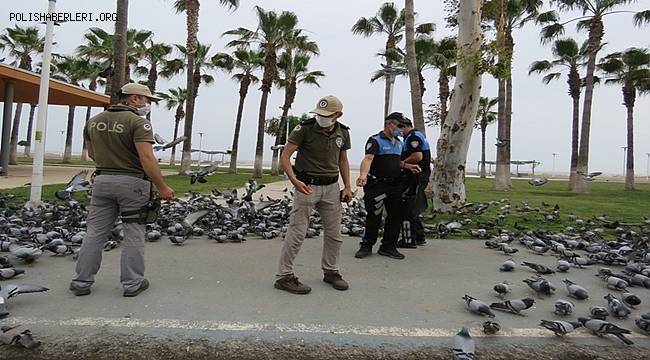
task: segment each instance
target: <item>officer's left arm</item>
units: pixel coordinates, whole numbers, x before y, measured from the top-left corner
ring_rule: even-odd
[[[91,141],[87,140],[85,140],[85,145],[87,152],[87,154],[94,162],[95,158],[94,149],[92,144]]]
[[[413,153],[403,160],[403,163],[416,164],[420,162],[423,158],[423,155],[421,151],[419,151]]]
[[[402,161],[402,168],[406,164],[416,164],[420,162],[423,158],[422,147],[423,146],[422,141],[418,136],[413,135],[406,138],[404,145],[411,153],[407,158]]]

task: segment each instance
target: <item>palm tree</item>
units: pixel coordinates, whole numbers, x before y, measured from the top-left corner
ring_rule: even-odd
[[[451,77],[455,76],[456,69],[455,67],[457,47],[455,37],[448,37],[435,42],[434,43],[434,50],[431,56],[430,61],[431,65],[439,70],[438,83],[438,95],[440,106],[440,127],[443,127],[447,114],[447,103],[451,94],[449,86],[449,82]]]
[[[85,79],[87,75],[86,74],[87,61],[83,59],[74,57],[55,57],[52,66],[52,77],[69,83],[73,85],[79,86],[79,82]],[[69,163],[71,159],[75,112],[76,106],[74,105],[69,105],[68,113],[66,137],[65,142],[65,147],[63,159],[63,163]]]
[[[585,174],[588,169],[591,116],[591,111],[593,99],[594,79],[597,55],[601,48],[604,34],[604,25],[603,18],[607,15],[624,12],[614,10],[637,0],[552,0],[551,4],[557,6],[560,11],[580,11],[583,15],[579,17],[560,23],[558,14],[554,11],[544,14],[542,21],[551,23],[543,28],[541,33],[542,41],[548,41],[564,33],[564,26],[577,20],[577,30],[588,30],[588,36],[586,53],[588,57],[585,81],[585,94],[583,106],[577,170]],[[650,22],[650,9],[636,13],[633,18],[635,25],[639,26]],[[582,177],[576,177],[574,192],[581,193],[590,193],[589,187]]]
[[[486,133],[487,126],[497,121],[497,113],[491,109],[498,104],[498,98],[480,97],[479,106],[476,119],[475,126],[476,127],[480,128],[481,134],[481,159],[480,178],[486,178],[485,161]]]
[[[376,15],[368,18],[364,17],[358,19],[351,29],[352,33],[368,37],[377,34],[385,34],[387,38],[385,47],[385,51],[389,51],[396,48],[398,44],[402,39],[406,28],[404,11],[399,11],[392,2],[387,2],[381,5]],[[389,111],[391,94],[394,78],[389,76],[386,78],[384,112],[384,116],[387,116]],[[434,29],[434,23],[426,23],[418,25],[415,31],[419,34],[431,34]],[[387,59],[386,66],[390,68],[393,65],[391,59]]]
[[[579,139],[579,104],[581,92],[581,78],[578,69],[584,65],[585,59],[585,48],[580,49],[576,41],[571,38],[555,40],[552,48],[552,52],[555,58],[552,60],[542,60],[533,62],[529,69],[529,74],[536,73],[548,73],[543,78],[543,82],[547,84],[560,77],[563,70],[568,70],[567,83],[569,87],[569,94],[572,99],[572,137],[569,188],[572,190],[575,185],[577,174],[578,151]]]
[[[193,83],[195,71],[195,57],[198,43],[197,36],[199,28],[199,12],[200,4],[199,0],[176,0],[173,6],[177,13],[186,12],[187,35],[187,39],[185,47],[187,52],[186,61],[186,76],[187,74],[186,87],[188,94],[186,104],[186,114],[184,128],[184,135],[186,139],[183,144],[183,151],[181,163],[180,173],[184,174],[189,170],[191,162],[191,142],[194,112],[195,98],[194,89],[199,87]],[[219,0],[219,3],[230,8],[237,8],[239,4],[239,0]]]
[[[164,43],[154,43],[153,40],[149,39],[145,48],[144,49],[144,59],[149,67],[143,66],[137,66],[134,73],[141,76],[147,76],[147,85],[152,92],[156,91],[158,76],[159,78],[159,67],[164,67],[168,59],[167,58],[172,52],[172,46]],[[151,117],[151,112],[146,116],[149,120]]]
[[[175,114],[175,122],[173,140],[175,140],[178,136],[178,130],[180,122],[185,116],[184,108],[187,97],[187,90],[183,88],[179,87],[175,89],[169,89],[167,93],[161,92],[157,93],[162,99],[165,103],[166,110],[171,110],[176,107]],[[175,144],[172,148],[170,163],[170,165],[175,165],[176,146]]]
[[[85,67],[83,71],[84,75],[84,79],[89,81],[88,89],[92,91],[96,91],[99,83],[102,82],[99,78],[104,69],[101,63],[88,59],[86,62]],[[85,161],[87,160],[87,151],[85,141],[82,141],[82,151],[81,155],[80,160]],[[86,110],[85,121],[86,122],[90,119],[91,115],[91,111],[92,107],[88,106]],[[102,83],[106,86],[105,82]]]
[[[634,109],[637,92],[641,94],[650,94],[650,52],[644,48],[631,48],[621,52],[613,53],[606,56],[598,66],[607,76],[605,83],[608,84],[622,85],[623,103],[627,110],[627,153],[625,190],[634,190],[634,130],[633,126],[634,122]]]
[[[415,45],[415,13],[413,0],[405,0],[405,31],[406,53],[406,63],[409,70],[410,94],[413,120],[415,128],[425,133],[424,116],[422,102],[422,95],[420,86],[421,78],[421,74],[418,70]]]
[[[234,68],[239,71],[231,77],[240,84],[239,93],[239,100],[232,145],[231,149],[229,173],[237,173],[237,167],[238,147],[244,104],[250,85],[259,82],[258,77],[253,73],[264,65],[264,52],[242,48],[234,51],[233,61]]]
[[[528,22],[536,20],[539,14],[539,10],[543,4],[543,0],[490,0],[484,5],[483,15],[487,20],[492,21],[497,32],[498,70],[496,76],[499,84],[498,129],[498,137],[506,144],[497,149],[495,188],[499,190],[508,190],[511,186],[510,172],[511,148],[512,92],[512,59],[515,44],[512,30],[523,27]]]
[[[326,74],[322,71],[318,70],[314,71],[309,70],[310,55],[296,54],[293,56],[288,52],[284,52],[280,57],[278,63],[279,76],[275,83],[281,88],[284,88],[285,92],[282,116],[276,137],[276,145],[286,143],[286,122],[289,111],[295,99],[298,85],[303,84],[312,85],[320,87],[318,80]],[[279,170],[278,157],[278,151],[274,149],[273,156],[271,175],[277,175]]]
[[[115,28],[113,38],[113,63],[115,71],[112,80],[112,88],[115,89],[121,88],[123,84],[125,84],[128,78],[125,74],[127,67],[128,69],[127,56],[127,50],[128,46],[127,41],[128,19],[128,0],[117,0],[116,9],[116,15]],[[119,94],[115,92],[109,96],[111,96],[111,103],[116,104],[119,99]]]
[[[20,27],[16,25],[12,28],[6,28],[4,34],[0,35],[0,51],[8,50],[10,56],[14,58],[12,65],[16,65],[20,68],[31,71],[32,69],[33,56],[43,51],[44,45],[44,37],[40,36],[38,28],[34,27]],[[22,104],[18,102],[13,121],[10,142],[10,158],[9,163],[15,165],[16,163],[17,152],[18,134],[20,126],[20,120],[22,112]],[[33,120],[33,104],[30,113]]]
[[[262,166],[264,147],[264,134],[268,97],[277,73],[277,54],[278,50],[284,47],[297,30],[298,18],[293,12],[287,11],[278,14],[274,11],[267,11],[258,6],[255,7],[258,17],[258,27],[255,32],[245,28],[240,28],[225,32],[224,35],[233,35],[239,37],[229,42],[228,46],[240,47],[255,43],[259,44],[260,48],[264,50],[265,54],[264,65],[261,88],[262,94],[259,110],[254,172],[253,177],[258,178],[262,177]]]

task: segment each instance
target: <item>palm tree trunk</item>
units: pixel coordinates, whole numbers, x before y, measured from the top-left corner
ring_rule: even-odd
[[[496,164],[495,185],[495,189],[499,191],[504,191],[509,189],[508,184],[507,177],[509,177],[510,171],[510,167],[507,162],[506,149],[507,143],[506,146],[498,146],[496,153]],[[506,81],[503,79],[498,79],[498,103],[497,126],[497,131],[499,143],[506,141],[506,129],[507,131],[506,122]]]
[[[600,17],[593,17],[590,22],[588,45],[588,56],[587,69],[585,81],[585,95],[583,107],[582,119],[577,170],[583,173],[588,173],[589,148],[590,132],[591,110],[593,98],[594,82],[594,74],[596,66],[596,60],[597,54],[600,49],[602,39],[604,31],[602,20]],[[579,193],[589,193],[590,189],[582,177],[577,177],[574,192]]]
[[[152,93],[155,93],[158,74],[156,63],[152,64],[149,70],[148,77],[147,85]],[[149,120],[151,120],[151,112],[149,112],[146,117]]]
[[[625,190],[634,190],[635,185],[634,162],[634,105],[636,94],[633,85],[625,85],[623,89],[627,113],[627,155],[625,179]]]
[[[283,110],[278,128],[278,132],[276,136],[275,145],[286,144],[287,131],[286,131],[288,120],[288,113],[296,96],[297,87],[296,80],[292,79],[285,89],[285,102],[282,107]],[[282,152],[278,150],[273,150],[272,165],[271,173],[273,176],[277,176],[281,170],[279,162],[279,155]]]
[[[170,165],[173,166],[175,165],[176,153],[176,146],[178,145],[174,145],[172,148],[171,154]],[[178,130],[180,122],[181,119],[177,116],[175,120],[174,135],[174,140],[177,138],[178,134]]]
[[[573,190],[576,185],[575,185],[578,174],[576,173],[577,169],[578,156],[579,136],[579,95],[572,98],[573,102],[572,107],[573,116],[572,117],[572,143],[571,150],[570,169],[569,190]]]
[[[259,113],[257,135],[256,151],[255,154],[254,171],[253,178],[261,178],[263,173],[263,161],[264,139],[264,132],[266,113],[266,109],[268,100],[269,90],[264,91],[264,89],[261,97]]]
[[[22,108],[23,104],[19,102],[16,107],[15,113],[13,121],[11,134],[10,141],[10,157],[9,164],[13,165],[17,165],[17,149],[18,137],[22,112]]]
[[[180,174],[186,174],[191,165],[191,143],[193,120],[195,99],[193,79],[195,63],[195,57],[197,46],[197,39],[199,15],[199,4],[198,0],[186,0],[187,26],[187,42],[186,46],[187,54],[187,76],[186,87],[187,91],[186,110],[184,129],[184,135],[186,139],[183,144],[183,150],[181,162]]]
[[[508,168],[506,175],[508,189],[512,187],[512,183],[510,174],[511,156],[512,152],[511,147],[512,142],[511,139],[512,108],[512,73],[510,70],[508,76],[506,80],[506,105],[505,109],[506,123],[506,130],[507,142],[505,148],[506,161]]]
[[[480,178],[486,178],[485,160],[486,136],[486,124],[481,124],[481,159],[480,174]]]
[[[420,75],[417,66],[417,62],[415,48],[415,34],[414,11],[414,0],[405,0],[405,29],[406,51],[406,56],[408,72],[409,75],[411,103],[414,127],[419,130],[424,132],[425,128],[422,101],[422,91],[420,87]]]
[[[478,64],[471,61],[461,61],[458,65],[456,81],[454,88],[454,95],[451,100],[450,110],[437,143],[437,154],[434,162],[433,181],[434,192],[433,203],[435,211],[449,212],[462,206],[466,199],[465,185],[464,185],[467,154],[479,103],[481,83],[481,77],[477,70]],[[461,1],[458,14],[458,57],[462,59],[475,59],[480,57],[481,46],[483,37],[480,24],[481,16],[481,1]]]
[[[246,79],[241,82],[240,88],[240,95],[237,114],[234,132],[232,145],[231,150],[229,173],[237,173],[238,146],[243,112],[245,100],[250,82],[250,80]]]
[[[26,138],[27,144],[24,149],[24,155],[30,158],[31,154],[31,146],[33,131],[33,126],[36,107],[38,105],[34,104],[30,104],[30,112],[29,116],[27,132],[27,136]]]
[[[82,138],[82,151],[80,159],[82,161],[87,161],[87,151],[85,139]],[[89,106],[86,110],[85,123],[83,124],[86,124],[90,118],[91,116],[91,109],[93,109]]]
[[[113,60],[114,70],[112,80],[112,89],[119,89],[125,82],[126,77],[125,74],[127,67],[126,61],[127,51],[127,43],[128,13],[128,0],[117,0],[115,30],[113,38]],[[117,92],[111,93],[111,103],[116,104],[119,100]]]
[[[67,122],[67,126],[65,143],[65,147],[63,159],[63,163],[70,163],[71,159],[72,147],[72,143],[74,127],[75,106],[69,106]]]

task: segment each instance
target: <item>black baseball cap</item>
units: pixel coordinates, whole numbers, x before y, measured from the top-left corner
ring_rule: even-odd
[[[385,119],[386,120],[392,120],[396,121],[402,125],[411,126],[413,125],[411,120],[404,116],[403,113],[399,112],[392,112],[392,113],[388,115]]]

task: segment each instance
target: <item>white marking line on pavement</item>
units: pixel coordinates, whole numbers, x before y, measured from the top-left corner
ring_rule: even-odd
[[[202,320],[196,321],[168,319],[103,318],[80,318],[64,320],[53,320],[19,317],[8,319],[15,324],[24,324],[50,326],[82,326],[128,328],[183,330],[193,330],[239,332],[276,332],[345,335],[381,336],[390,337],[451,337],[457,333],[459,329],[417,328],[408,328],[381,326],[361,326],[306,324],[297,323],[289,324],[253,323]],[[515,337],[551,337],[553,336],[548,330],[533,328],[514,328],[499,332],[500,336]],[[568,336],[581,338],[594,337],[591,333],[582,329]],[[473,328],[471,332],[475,337],[486,337],[479,328]],[[647,338],[647,336],[633,333],[627,337],[636,338]]]

